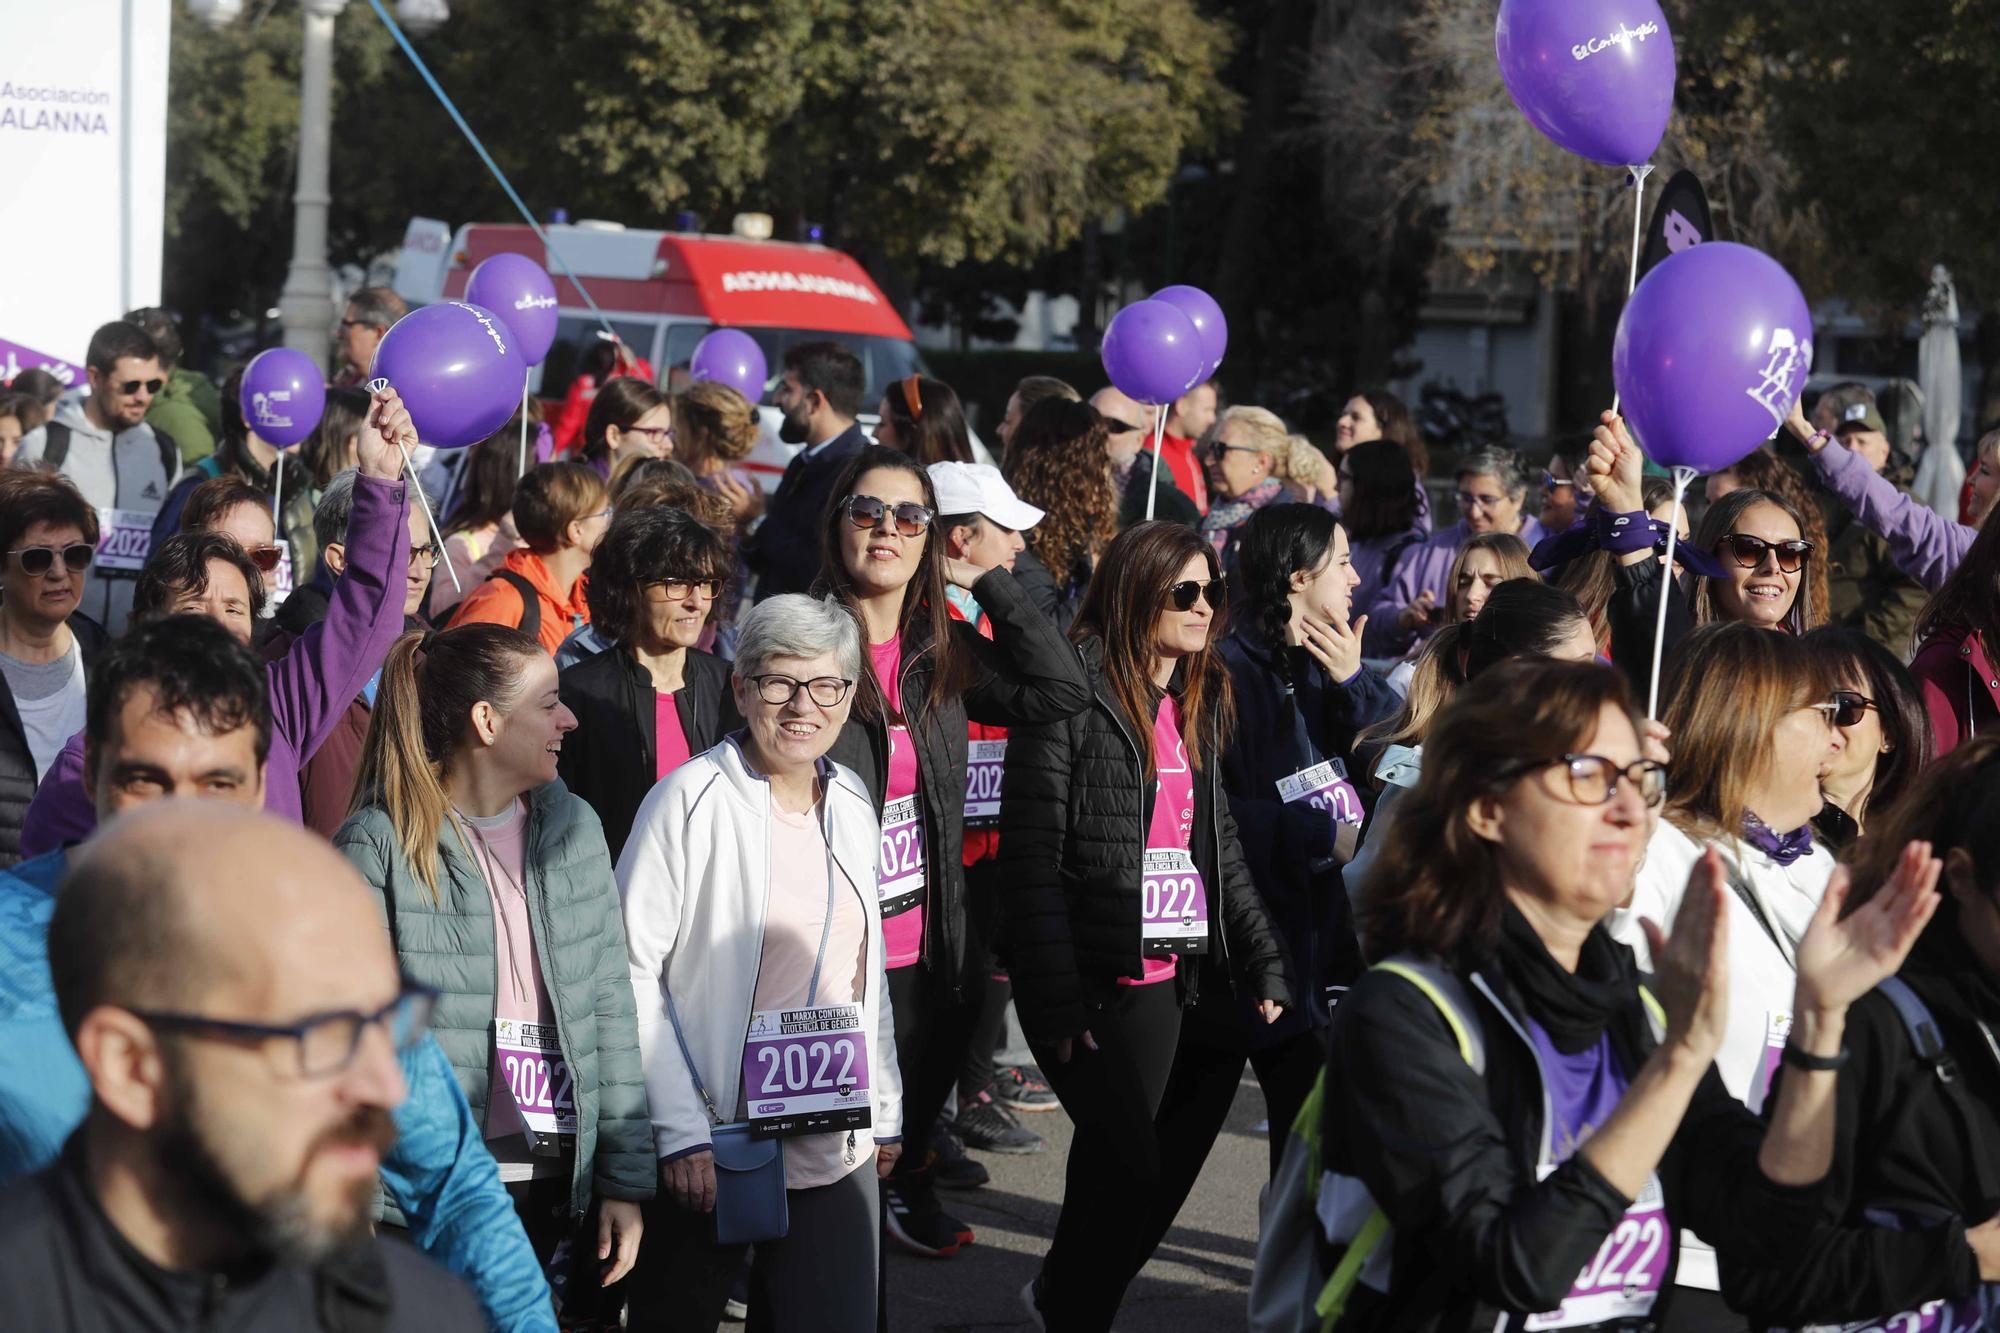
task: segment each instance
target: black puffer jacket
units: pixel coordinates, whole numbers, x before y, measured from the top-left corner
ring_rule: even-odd
[[[899,690],[917,757],[919,806],[925,837],[926,883],[923,957],[952,995],[961,993],[966,962],[966,897],[962,856],[968,756],[968,721],[1008,727],[1061,722],[1090,706],[1089,681],[1075,649],[1035,610],[1007,570],[995,567],[979,579],[970,591],[988,618],[993,636],[989,641],[971,623],[953,621],[958,646],[975,663],[974,679],[961,697],[945,699],[933,712],[928,705],[936,658],[927,635],[904,643]],[[885,720],[853,714],[828,753],[829,757],[860,775],[881,814],[886,790],[889,737]]]
[[[38,779],[24,726],[11,691],[4,677],[0,677],[0,869],[18,862],[21,835],[26,815],[37,789]],[[80,650],[86,681],[109,636],[92,618],[76,612],[67,622]]]
[[[1089,1028],[1088,1011],[1105,1003],[1119,978],[1142,975],[1142,857],[1155,794],[1145,783],[1142,752],[1101,675],[1102,642],[1089,638],[1079,648],[1092,674],[1093,706],[1073,719],[1010,731],[1001,814],[1001,906],[1012,981],[1021,1020],[1029,1036],[1046,1042],[1075,1037]],[[1290,1006],[1294,1000],[1282,949],[1249,875],[1210,745],[1196,780],[1191,853],[1210,895],[1211,945],[1240,993]],[[1194,969],[1182,968],[1176,981],[1184,1004],[1193,997]],[[1169,689],[1178,697],[1181,686],[1178,674]]]
[[[557,769],[566,787],[593,807],[601,821],[612,865],[616,865],[642,800],[655,784],[658,751],[656,695],[650,675],[628,650],[615,646],[564,669],[560,676],[560,699],[577,717],[578,728],[565,737]],[[691,756],[705,752],[743,724],[731,688],[729,664],[712,655],[690,647],[685,654],[682,688],[674,694],[676,710]]]

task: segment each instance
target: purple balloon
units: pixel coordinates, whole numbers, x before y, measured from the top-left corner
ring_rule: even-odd
[[[1675,52],[1668,24],[1656,0],[1502,0],[1494,34],[1499,67],[1510,95],[1533,126],[1567,151],[1608,166],[1646,164],[1660,142],[1672,108],[1676,76]]]
[[[259,353],[245,368],[239,392],[239,404],[247,427],[265,442],[282,449],[296,446],[311,435],[321,419],[325,401],[325,383],[319,367],[303,352],[281,346]]]
[[[1101,342],[1101,361],[1114,386],[1138,402],[1151,405],[1170,403],[1199,383],[1206,362],[1199,331],[1181,308],[1163,300],[1145,299],[1122,308],[1109,322]]]
[[[503,320],[491,311],[465,302],[447,301],[413,310],[390,328],[377,348],[369,377],[385,379],[397,390],[423,442],[442,448],[469,447],[495,432],[521,408],[527,369],[514,335]]]
[[[1221,365],[1227,347],[1228,333],[1227,321],[1218,303],[1205,290],[1189,285],[1172,285],[1154,293],[1150,299],[1169,303],[1182,310],[1196,327],[1204,354],[1204,367],[1196,383],[1202,383],[1212,378]]]
[[[763,397],[768,376],[767,360],[761,348],[749,334],[734,328],[720,328],[701,338],[691,357],[690,372],[694,382],[714,381],[732,387],[754,404]]]
[[[475,268],[467,284],[464,300],[499,314],[518,339],[522,360],[527,366],[539,363],[547,354],[556,336],[559,312],[556,289],[547,271],[526,256],[515,252],[502,252],[489,257]]]
[[[1777,432],[1798,401],[1811,366],[1813,329],[1807,301],[1784,267],[1758,250],[1731,242],[1708,242],[1667,257],[1640,281],[1621,315],[1614,344],[1613,371],[1623,408],[1644,451],[1661,466],[1687,466],[1705,474],[1731,466]]]

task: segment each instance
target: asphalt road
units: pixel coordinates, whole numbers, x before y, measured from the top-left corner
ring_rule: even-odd
[[[940,1191],[946,1209],[973,1225],[978,1242],[950,1260],[927,1260],[905,1255],[889,1243],[889,1324],[896,1333],[954,1333],[1031,1328],[1018,1295],[1038,1267],[1059,1212],[1070,1131],[1069,1119],[1058,1110],[1022,1117],[1026,1124],[1049,1140],[1048,1150],[1030,1157],[974,1153],[994,1177],[988,1187],[972,1192]],[[1205,1165],[1204,1172],[1167,1239],[1129,1292],[1116,1327],[1122,1333],[1227,1333],[1245,1327],[1245,1305],[1256,1243],[1258,1194],[1269,1169],[1265,1139],[1255,1128],[1265,1115],[1262,1095],[1247,1071],[1228,1122]]]

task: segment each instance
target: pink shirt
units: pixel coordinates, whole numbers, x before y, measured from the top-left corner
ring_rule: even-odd
[[[663,779],[691,757],[688,741],[679,718],[675,692],[657,692],[656,697],[656,780]]]
[[[1146,845],[1149,850],[1190,850],[1194,814],[1193,777],[1180,729],[1178,703],[1169,695],[1158,708],[1153,731],[1153,751],[1157,773],[1155,799]],[[1177,958],[1144,958],[1142,978],[1119,978],[1121,985],[1145,985],[1164,981],[1176,975]]]
[[[770,876],[765,929],[752,1007],[758,1010],[856,1002],[863,997],[866,916],[856,887],[835,864],[832,925],[827,927],[827,849],[817,813],[785,813],[773,803],[770,810]],[[847,1132],[832,1132],[792,1137],[785,1144],[786,1180],[790,1189],[812,1188],[836,1182],[876,1155],[871,1134],[856,1130],[855,1164],[847,1165]],[[823,929],[827,931],[827,946],[816,999],[811,996],[811,982]]]
[[[869,652],[873,669],[878,683],[887,698],[890,710],[897,714],[901,714],[900,683],[901,645],[899,636],[883,643],[869,645]]]
[[[915,905],[883,920],[886,966],[891,969],[913,965],[921,957],[924,914],[922,899]],[[888,728],[890,753],[884,800],[885,807],[917,794],[918,780],[915,752],[906,728],[892,725]],[[869,646],[872,669],[893,714],[901,715],[900,682],[901,646],[899,637]],[[896,873],[889,863],[893,856],[907,861],[914,855],[920,862],[925,850],[920,841],[900,840],[885,826],[882,874],[886,876]],[[917,828],[921,834],[921,811]]]

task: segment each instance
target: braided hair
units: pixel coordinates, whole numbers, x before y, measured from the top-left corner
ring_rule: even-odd
[[[1231,600],[1233,624],[1254,636],[1270,653],[1277,673],[1289,689],[1295,685],[1289,652],[1289,629],[1292,617],[1291,578],[1297,572],[1318,572],[1333,555],[1338,524],[1331,514],[1316,505],[1301,503],[1272,504],[1256,512],[1244,527],[1236,557]]]

